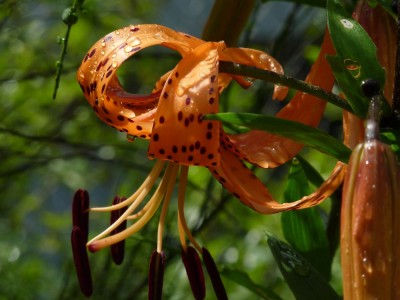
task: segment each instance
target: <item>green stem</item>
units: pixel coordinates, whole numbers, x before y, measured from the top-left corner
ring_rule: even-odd
[[[259,79],[299,90],[317,97],[343,109],[349,112],[354,114],[354,112],[348,103],[338,96],[324,90],[319,87],[294,78],[286,75],[282,75],[271,71],[259,69],[254,67],[236,64],[230,62],[220,61],[219,68],[220,72],[224,73],[228,73],[248,77]]]

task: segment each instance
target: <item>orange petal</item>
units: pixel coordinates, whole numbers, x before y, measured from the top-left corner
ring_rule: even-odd
[[[217,43],[209,42],[198,46],[192,53],[185,55],[172,72],[167,80],[167,83],[162,91],[158,107],[148,152],[150,158],[168,159],[180,164],[210,166],[219,164],[219,122],[202,120],[202,115],[218,112],[218,63],[219,53],[226,45],[222,42]]]
[[[334,169],[326,181],[313,193],[294,202],[286,203],[279,203],[272,197],[268,190],[259,179],[255,176],[251,170],[247,168],[237,156],[227,149],[226,145],[221,145],[221,154],[220,165],[216,167],[209,167],[212,174],[221,184],[244,204],[260,213],[266,214],[270,214],[288,210],[307,208],[318,204],[331,195],[339,186],[343,180],[346,168],[345,164],[338,162]]]
[[[227,48],[220,54],[220,61],[228,61],[236,63],[245,65],[254,66],[261,69],[268,70],[281,74],[284,74],[283,69],[279,62],[271,56],[264,52],[258,50],[245,48]],[[288,91],[287,87],[275,85],[274,90],[274,98],[282,100],[286,97]],[[245,88],[249,87],[253,83],[241,76],[232,76],[235,80]]]
[[[200,39],[181,33],[159,25],[132,25],[112,32],[96,43],[87,53],[77,73],[77,78],[86,98],[101,120],[121,131],[137,136],[148,138],[151,132],[152,122],[154,121],[155,109],[163,85],[158,84],[151,95],[136,95],[125,92],[118,81],[116,73],[119,66],[126,60],[140,50],[153,45],[160,45],[177,51],[183,56],[204,42]]]
[[[252,131],[242,134],[228,136],[232,142],[239,150],[242,158],[252,163],[264,168],[272,168],[280,165],[292,158],[302,149],[303,145],[297,143],[289,139],[271,134],[263,131],[252,130]],[[293,98],[276,116],[280,118],[296,121],[314,127],[318,125],[325,109],[326,102],[311,95],[298,91]],[[326,34],[320,53],[307,78],[306,82],[316,85],[330,92],[335,80],[328,63],[324,57],[328,54],[333,54],[334,50],[328,34]]]

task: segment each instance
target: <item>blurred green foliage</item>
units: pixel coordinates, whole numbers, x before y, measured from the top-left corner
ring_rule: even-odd
[[[92,203],[97,206],[110,203],[115,194],[127,196],[136,190],[154,163],[146,157],[147,141],[128,142],[125,136],[100,121],[86,102],[75,79],[75,72],[86,52],[94,42],[109,32],[129,24],[144,23],[158,23],[199,37],[212,7],[212,1],[161,0],[107,1],[85,1],[76,24],[72,27],[57,98],[52,100],[57,62],[62,47],[58,42],[64,35],[66,27],[61,18],[63,11],[72,4],[68,1],[32,0],[20,1],[6,0],[0,2],[0,141],[0,299],[82,299],[77,283],[69,244],[71,225],[70,209],[73,192],[80,187],[90,191]],[[191,228],[199,241],[209,249],[220,267],[243,271],[258,285],[277,294],[283,299],[294,299],[280,274],[267,245],[265,231],[282,238],[279,215],[262,216],[245,207],[221,188],[205,169],[192,167],[189,174],[190,184],[186,196],[186,214]],[[280,61],[289,75],[303,79],[309,70],[312,47],[318,47],[324,34],[325,9],[291,3],[258,1],[238,45],[266,50]],[[126,258],[121,267],[113,266],[107,249],[90,256],[94,281],[94,299],[147,299],[147,263],[156,243],[157,218],[153,219],[142,231],[127,241]],[[156,48],[142,52],[120,72],[124,86],[134,92],[148,92],[158,77],[173,66],[178,57]],[[166,227],[167,233],[164,244],[167,257],[167,266],[164,283],[164,299],[187,299],[191,293],[180,256],[180,249],[177,232],[176,198],[171,204]],[[283,105],[271,100],[271,83],[257,82],[247,92],[233,86],[222,95],[221,111],[273,113]],[[263,179],[276,197],[282,197],[287,170],[286,166],[272,170],[263,170],[256,173]],[[302,153],[324,177],[330,172],[335,160],[307,149]],[[339,139],[341,130],[339,110],[331,107],[321,125],[322,129]],[[259,299],[256,294],[228,278],[223,279],[231,299]],[[108,225],[108,215],[96,214],[91,220],[91,235]],[[340,293],[340,274],[334,266],[333,281]],[[212,285],[207,281],[208,295],[212,299]],[[329,202],[322,207],[329,209]]]

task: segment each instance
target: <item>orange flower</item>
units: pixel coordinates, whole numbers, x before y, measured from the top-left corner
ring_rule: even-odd
[[[186,223],[184,215],[184,198],[189,166],[203,166],[208,168],[212,174],[221,184],[244,204],[261,213],[274,213],[285,210],[309,207],[318,204],[332,193],[343,180],[345,165],[339,162],[328,179],[316,192],[295,202],[281,204],[274,200],[264,185],[244,164],[243,160],[262,167],[274,167],[282,164],[298,153],[303,146],[290,140],[257,130],[237,135],[225,134],[219,121],[203,120],[204,115],[219,112],[219,95],[232,79],[245,88],[250,86],[251,82],[243,77],[219,72],[218,61],[228,61],[283,73],[282,67],[274,58],[261,51],[242,48],[227,48],[224,42],[207,42],[159,25],[137,25],[123,28],[107,35],[93,46],[86,55],[77,73],[77,78],[86,98],[101,120],[113,127],[131,136],[149,139],[148,157],[157,160],[151,172],[136,192],[125,200],[108,207],[91,208],[90,211],[113,211],[126,208],[110,227],[88,242],[89,250],[95,251],[122,241],[142,228],[162,204],[157,243],[157,252],[162,254],[162,238],[165,218],[176,179],[179,173],[178,210],[178,226],[181,243],[185,252],[188,248],[186,241],[187,237],[199,253],[204,252],[193,237]],[[159,45],[178,51],[182,58],[173,70],[163,75],[150,95],[137,95],[126,92],[119,83],[116,72],[123,62],[142,49],[154,45]],[[278,113],[278,117],[298,121],[311,126],[317,126],[327,103],[307,94],[298,91],[291,102]],[[335,81],[324,55],[333,53],[333,47],[327,34],[319,57],[306,80],[330,91]],[[145,206],[141,205],[165,167],[160,184]],[[274,97],[281,100],[286,96],[287,88],[275,85]],[[115,230],[127,220],[137,221],[123,230]]]

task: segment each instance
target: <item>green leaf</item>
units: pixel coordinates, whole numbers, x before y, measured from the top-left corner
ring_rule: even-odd
[[[309,262],[303,258],[300,254],[287,244],[271,236],[268,236],[268,244],[283,276],[294,294],[297,300],[323,299],[326,300],[339,300],[340,298],[327,281],[323,278],[319,272],[315,270]]]
[[[281,298],[272,291],[267,289],[264,287],[257,284],[250,278],[248,274],[240,270],[237,270],[228,268],[224,268],[220,274],[225,277],[234,282],[246,288],[263,299],[272,300],[282,300]]]
[[[331,271],[330,266],[331,259],[329,249],[329,243],[327,238],[323,220],[319,210],[316,206],[308,209],[284,212],[281,214],[281,218],[283,233],[287,241],[316,268],[325,279],[329,280]],[[293,201],[293,199],[299,199],[304,196],[310,194],[310,189],[306,175],[297,159],[293,159],[289,174],[287,187],[284,193],[284,198],[286,202]]]
[[[350,13],[348,13],[339,0],[328,0],[327,8],[328,22],[328,27],[336,52],[336,56],[328,56],[327,58],[331,66],[339,85],[357,116],[365,118],[367,114],[368,106],[370,99],[364,96],[361,89],[361,85],[362,81],[370,78],[376,79],[380,84],[382,90],[385,82],[385,73],[377,58],[375,45],[359,23],[352,18]]]
[[[400,160],[400,129],[393,129],[389,131],[382,132],[380,137],[383,142],[391,146],[391,148],[396,155],[397,155],[399,162]]]
[[[252,129],[256,129],[270,132],[270,133],[286,137],[322,152],[339,160],[346,163],[350,156],[351,150],[342,143],[333,137],[318,129],[305,125],[301,123],[269,116],[246,113],[217,113],[219,114],[207,115],[206,119],[219,120],[225,123],[230,123],[235,125],[244,126]]]

